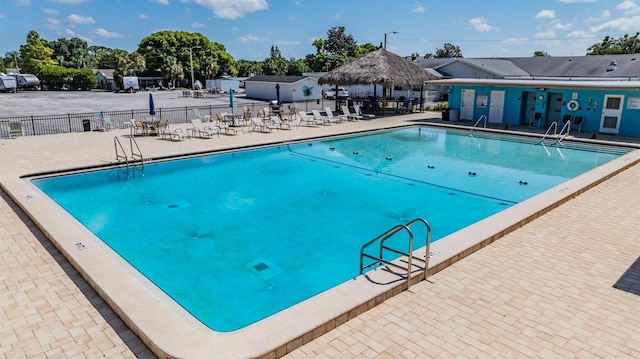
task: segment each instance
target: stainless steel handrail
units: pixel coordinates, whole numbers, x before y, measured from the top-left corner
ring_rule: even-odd
[[[362,246],[360,256],[360,274],[363,274],[364,270],[371,267],[383,263],[401,269],[405,269],[405,267],[390,261],[384,260],[383,255],[385,250],[408,257],[407,258],[407,289],[411,284],[411,277],[413,265],[413,259],[419,260],[424,262],[425,280],[428,274],[431,234],[431,228],[428,222],[421,218],[417,218],[404,225],[398,225],[390,229]],[[426,250],[424,259],[413,255],[414,235],[409,227],[417,223],[423,223],[426,228]],[[394,248],[385,245],[386,240],[392,237],[403,230],[407,232],[409,236],[408,252],[404,252]],[[380,242],[378,257],[365,253],[366,248],[377,242]],[[373,260],[373,262],[365,266],[364,261],[365,257]]]
[[[477,121],[476,121],[468,135],[469,136],[471,136],[473,132],[479,124],[480,122],[484,120],[483,128],[486,128],[487,122],[487,116],[485,115],[481,115]]]

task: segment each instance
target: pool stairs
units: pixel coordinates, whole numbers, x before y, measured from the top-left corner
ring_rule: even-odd
[[[431,228],[428,222],[421,218],[417,218],[404,225],[397,225],[362,246],[360,256],[360,274],[363,274],[366,269],[379,265],[385,264],[406,271],[407,290],[411,284],[411,276],[413,271],[413,267],[417,267],[421,270],[424,270],[425,280],[427,277],[431,237]],[[424,259],[421,257],[416,257],[413,253],[414,237],[410,227],[417,223],[423,223],[426,228],[426,237],[425,254]],[[400,232],[406,232],[408,235],[408,249],[406,253],[402,251],[385,245],[385,242]],[[387,251],[397,255],[401,255],[401,259],[396,259],[392,261],[384,259],[384,255]],[[368,253],[365,250],[375,244],[379,245],[376,255]],[[417,260],[424,263],[424,268],[413,264],[413,260]],[[365,258],[374,262],[364,265]]]
[[[561,142],[564,138],[568,136],[571,126],[571,121],[567,120],[561,130],[558,133],[558,124],[556,121],[552,122],[542,138],[540,144],[545,146],[545,139],[550,138],[554,139],[556,144],[563,145]]]
[[[134,137],[133,136],[129,137],[130,149],[131,156],[128,155],[118,137],[114,137],[115,157],[121,171],[126,175],[126,179],[130,179],[130,169],[132,174],[136,170],[140,171],[141,174],[144,175],[144,158],[138,145]]]

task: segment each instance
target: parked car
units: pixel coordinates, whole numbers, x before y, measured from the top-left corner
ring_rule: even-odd
[[[328,90],[324,92],[324,98],[327,99],[335,99],[336,93],[336,92],[335,88]],[[347,90],[343,88],[338,88],[338,97],[343,98],[345,98],[349,96],[349,94]]]

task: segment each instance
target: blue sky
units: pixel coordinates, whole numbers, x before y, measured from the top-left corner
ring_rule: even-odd
[[[84,38],[90,44],[133,51],[144,37],[161,30],[200,32],[212,41],[221,42],[235,59],[262,60],[269,57],[271,45],[277,46],[285,58],[302,58],[316,49],[310,44],[317,38],[326,38],[327,30],[334,26],[344,26],[359,44],[368,43],[379,45],[387,32],[387,49],[400,55],[433,53],[445,43],[451,43],[460,47],[465,57],[492,57],[531,56],[535,50],[547,51],[551,56],[584,55],[588,47],[609,35],[615,38],[640,31],[640,0],[415,0],[137,0],[0,0],[0,54],[18,50],[30,30],[35,30],[46,40],[76,37]]]

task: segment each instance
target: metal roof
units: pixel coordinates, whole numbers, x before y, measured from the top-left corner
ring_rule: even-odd
[[[284,83],[294,83],[309,77],[305,76],[291,76],[269,75],[259,75],[246,79],[245,82],[263,82]]]
[[[427,85],[438,85],[442,86],[455,85],[490,86],[519,87],[552,88],[580,88],[603,89],[627,89],[640,90],[640,81],[589,80],[575,80],[571,81],[563,80],[548,80],[516,79],[481,79],[459,78],[453,79],[427,81]]]

